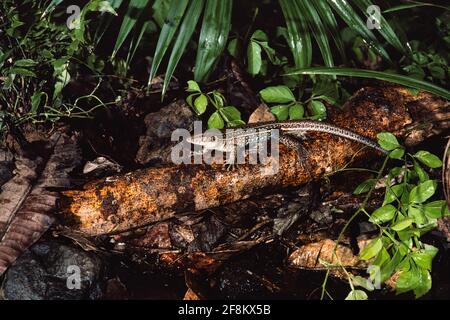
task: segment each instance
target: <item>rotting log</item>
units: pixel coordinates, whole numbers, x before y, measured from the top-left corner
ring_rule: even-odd
[[[119,232],[172,217],[175,213],[200,210],[219,206],[272,190],[292,186],[297,186],[331,173],[352,161],[372,158],[380,155],[376,152],[368,149],[361,150],[360,144],[324,133],[309,133],[304,145],[306,151],[301,165],[295,151],[280,147],[279,170],[276,175],[265,175],[260,165],[241,165],[233,170],[227,170],[226,166],[190,165],[183,165],[144,169],[91,182],[85,185],[82,190],[70,190],[63,193],[61,207],[65,223],[74,230],[93,236],[102,234]],[[362,88],[341,107],[328,107],[328,122],[350,129],[369,138],[375,139],[377,133],[388,130],[404,140],[407,146],[412,146],[421,142],[427,137],[441,133],[449,128],[449,103],[425,92],[414,96],[407,88],[390,87]]]

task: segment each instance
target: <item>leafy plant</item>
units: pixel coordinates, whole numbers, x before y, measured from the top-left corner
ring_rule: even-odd
[[[226,99],[221,93],[215,90],[205,93],[202,92],[197,82],[190,80],[188,84],[187,92],[191,93],[186,99],[187,102],[199,116],[206,112],[208,105],[212,105],[216,109],[210,116],[207,123],[208,123],[208,128],[224,129],[225,124],[229,127],[238,126],[246,124],[241,119],[241,115],[239,111],[236,107],[226,105]]]
[[[378,229],[378,236],[371,240],[360,252],[359,258],[369,262],[369,279],[354,276],[346,272],[351,289],[347,299],[367,299],[367,294],[355,287],[361,287],[370,291],[374,290],[374,286],[366,283],[374,283],[379,285],[391,278],[395,284],[397,294],[413,291],[417,299],[422,296],[430,290],[432,283],[430,272],[432,267],[432,261],[438,250],[433,246],[422,242],[421,237],[437,226],[437,219],[450,214],[446,201],[433,199],[437,189],[437,182],[431,179],[422,165],[434,169],[442,166],[441,159],[427,151],[420,150],[414,154],[407,153],[393,134],[386,132],[378,134],[378,142],[380,146],[390,152],[376,178],[367,179],[355,189],[354,194],[368,193],[362,205],[349,221],[349,223],[360,213],[366,214],[372,224],[376,225]],[[386,189],[382,206],[371,213],[367,212],[365,206],[377,183],[383,182]],[[380,179],[385,169],[388,159],[397,159],[403,161],[403,165],[392,167],[384,179]],[[328,273],[323,285],[324,292]],[[348,223],[340,235],[346,230]]]

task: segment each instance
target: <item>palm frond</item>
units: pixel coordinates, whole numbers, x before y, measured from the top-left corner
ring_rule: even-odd
[[[435,85],[431,83],[406,76],[384,72],[360,69],[346,68],[320,68],[307,68],[295,70],[286,75],[327,75],[342,76],[359,77],[376,79],[393,83],[429,92],[450,100],[450,91]]]
[[[231,17],[233,1],[231,0],[207,0],[199,39],[194,72],[194,79],[199,82],[204,82],[212,72],[226,45],[231,25]]]
[[[333,58],[327,35],[324,25],[318,13],[312,3],[308,1],[296,0],[297,4],[301,10],[304,14],[309,26],[311,31],[315,38],[321,52],[324,62],[326,66],[330,67],[334,66]]]
[[[380,24],[381,28],[377,30],[383,36],[385,40],[399,51],[401,52],[405,52],[405,45],[404,47],[397,35],[380,12]],[[366,17],[370,16],[366,11],[369,6],[373,5],[372,1],[368,0],[354,0],[355,3],[361,11],[365,13]]]
[[[338,25],[335,17],[333,12],[331,8],[328,4],[326,0],[318,0],[312,2],[323,21],[325,27],[328,35],[329,33],[333,39],[336,46],[341,56],[344,61],[346,60],[346,56],[344,44],[341,36],[340,35]]]
[[[144,8],[148,5],[149,0],[131,0],[128,7],[125,17],[122,22],[122,24],[117,37],[115,45],[113,50],[112,57],[114,57],[131,31],[134,27],[138,19],[142,13]]]
[[[310,66],[312,59],[312,51],[311,38],[309,33],[301,11],[294,1],[288,0],[279,0],[279,3],[286,21],[288,37],[288,43],[294,58],[294,63],[297,68],[302,68]]]
[[[204,4],[204,0],[192,0],[188,9],[187,10],[182,23],[176,40],[170,56],[166,72],[162,94],[164,96],[168,85],[177,65],[187,46],[191,38],[197,24],[200,16],[203,9]]]
[[[181,20],[183,16],[189,1],[187,0],[179,0],[177,1],[173,1],[171,4],[166,21],[163,26],[161,31],[159,37],[154,55],[149,78],[149,84],[155,76],[161,62],[171,42],[174,35],[177,30]]]
[[[373,32],[367,28],[367,26],[359,16],[350,5],[347,0],[328,0],[328,2],[333,9],[335,10],[351,29],[352,29],[356,32],[385,59],[391,62],[389,55],[375,36]]]

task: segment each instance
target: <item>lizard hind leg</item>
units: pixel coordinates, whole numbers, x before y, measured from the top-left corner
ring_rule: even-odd
[[[305,149],[302,142],[296,135],[284,134],[280,136],[280,143],[281,143],[290,149],[296,150],[297,154],[298,160],[300,164],[304,171],[310,174],[310,169],[307,165],[306,163],[306,159],[308,154],[307,150]]]

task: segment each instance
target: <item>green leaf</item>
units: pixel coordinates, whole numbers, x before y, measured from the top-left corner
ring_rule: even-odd
[[[303,68],[311,65],[312,57],[312,47],[310,34],[307,29],[307,25],[303,14],[295,1],[289,0],[279,0],[279,3],[286,21],[287,28],[288,44],[294,58],[294,63],[297,68]]]
[[[312,3],[316,8],[316,9],[323,21],[324,25],[326,29],[326,33],[331,35],[338,50],[340,54],[344,61],[346,60],[346,57],[344,45],[342,38],[339,33],[339,27],[333,12],[327,2],[321,0],[319,1],[312,1]]]
[[[421,162],[427,166],[431,168],[438,168],[442,166],[442,161],[436,156],[427,151],[420,150],[422,151],[418,151],[414,156],[416,158]]]
[[[400,146],[397,139],[392,133],[387,132],[384,132],[377,134],[378,142],[381,147],[386,150],[389,151],[393,150],[400,147]]]
[[[43,94],[45,93],[36,91],[32,96],[31,99],[31,108],[30,112],[33,114],[36,114],[41,101],[41,98]]]
[[[398,37],[397,34],[386,20],[383,15],[380,15],[380,24],[381,28],[377,31],[384,37],[385,40],[400,52],[405,52],[406,45],[402,44],[402,43]],[[369,6],[373,5],[372,1],[366,0],[354,0],[357,6],[365,13],[366,17],[369,17],[369,13],[366,11]]]
[[[357,195],[368,192],[371,188],[375,186],[377,180],[375,179],[367,179],[356,187],[353,193],[353,194]]]
[[[348,26],[356,32],[374,49],[382,56],[387,60],[390,61],[390,57],[382,45],[377,39],[371,30],[367,27],[366,22],[362,20],[354,10],[347,0],[341,0],[337,1],[327,1],[338,13]]]
[[[188,89],[185,91],[190,92],[197,92],[201,93],[201,90],[197,82],[193,81],[194,80],[190,80],[186,83],[188,84]]]
[[[303,12],[304,18],[307,22],[311,31],[315,38],[324,61],[324,64],[329,67],[334,66],[333,57],[328,39],[328,35],[322,20],[316,10],[311,1],[307,1],[299,0],[294,0],[297,4],[301,11]]]
[[[303,118],[304,114],[304,109],[303,105],[299,103],[295,103],[295,104],[289,107],[289,119],[292,120],[298,120]]]
[[[14,64],[15,67],[31,67],[36,65],[37,63],[37,62],[31,59],[20,59],[22,60],[17,60]]]
[[[155,0],[152,6],[153,13],[152,16],[153,18],[156,22],[159,27],[162,28],[165,22],[165,20],[168,15],[171,5],[172,2],[177,0]]]
[[[424,212],[426,216],[432,219],[437,219],[443,217],[447,206],[447,204],[445,200],[437,200],[439,201],[434,201],[423,205]]]
[[[409,202],[412,203],[422,203],[426,201],[428,199],[435,193],[436,189],[436,181],[432,180],[428,180],[420,184],[412,189],[409,196]]]
[[[241,118],[241,114],[239,110],[236,107],[232,106],[227,106],[220,109],[219,109],[221,114],[226,121],[227,122],[231,122],[242,119]]]
[[[219,1],[213,0],[207,0],[199,39],[194,72],[194,79],[199,82],[205,82],[213,70],[226,45],[231,25],[231,17],[233,1],[231,0],[223,0]]]
[[[386,189],[385,197],[383,203],[383,205],[385,205],[394,201],[400,198],[404,191],[404,185],[402,184],[398,185],[395,185],[391,187]]]
[[[420,277],[418,283],[414,289],[415,298],[417,299],[424,295],[425,294],[431,289],[432,285],[432,279],[429,271],[428,271],[424,269],[420,269],[419,271]]]
[[[425,249],[422,249],[418,251],[413,252],[411,256],[415,263],[422,268],[427,270],[431,270],[432,266],[432,261],[436,254],[437,254],[438,250],[436,247],[429,245],[425,245]]]
[[[411,217],[418,226],[424,225],[427,221],[423,210],[421,206],[416,206],[410,205],[408,208],[408,216]]]
[[[372,282],[368,279],[360,276],[355,276],[351,275],[351,280],[354,286],[358,286],[363,288],[369,291],[373,291],[374,290],[374,286]]]
[[[203,114],[206,110],[208,103],[207,97],[203,94],[200,94],[194,101],[194,108],[198,115],[199,115]]]
[[[414,169],[417,174],[419,178],[420,182],[424,182],[430,179],[428,175],[418,163],[414,159]]]
[[[396,223],[390,227],[391,229],[395,231],[399,231],[403,230],[407,228],[412,224],[413,220],[414,219],[408,218],[406,218]]]
[[[377,238],[373,240],[370,243],[364,247],[360,253],[359,256],[361,260],[368,260],[376,256],[380,251],[383,247],[383,244],[381,238]]]
[[[283,121],[288,119],[289,115],[289,106],[287,105],[277,105],[279,106],[275,106],[270,109],[272,113],[276,116],[279,121]]]
[[[420,282],[420,277],[419,270],[416,269],[418,268],[411,268],[410,270],[405,272],[401,272],[396,282],[396,290],[397,294],[403,293],[412,290],[418,286]]]
[[[204,0],[192,0],[184,16],[183,21],[178,32],[177,38],[171,53],[166,71],[162,95],[164,96],[173,74],[192,36],[195,29],[203,8],[204,4]]]
[[[224,127],[224,122],[218,111],[217,111],[213,113],[208,120],[208,128],[223,129]]]
[[[160,64],[167,50],[178,27],[183,16],[189,1],[187,0],[180,0],[178,1],[173,1],[171,4],[166,21],[163,26],[159,36],[154,55],[149,78],[149,84],[153,79],[156,75]]]
[[[10,69],[10,73],[13,74],[19,75],[23,76],[36,77],[36,74],[34,72],[24,68],[14,67]]]
[[[261,51],[261,47],[257,42],[251,41],[250,42],[247,48],[247,70],[252,76],[256,75],[260,72],[262,63]]]
[[[339,67],[329,68],[318,67],[316,68],[309,68],[294,70],[284,75],[320,74],[327,75],[348,76],[368,78],[381,80],[394,83],[405,86],[423,90],[445,98],[448,100],[450,99],[450,91],[428,82],[401,75],[385,72],[359,69],[345,68],[337,68]]]
[[[230,55],[231,55],[235,58],[237,58],[239,57],[240,49],[239,43],[237,38],[233,38],[235,39],[231,39],[228,44],[227,49]]]
[[[393,205],[389,204],[376,209],[373,213],[372,213],[370,218],[369,221],[376,224],[379,224],[387,222],[393,219],[396,211],[397,210]]]
[[[318,115],[316,116],[325,115],[327,110],[325,106],[321,101],[315,100],[311,100],[309,104],[308,105],[312,115]]]
[[[345,299],[346,300],[367,300],[368,298],[367,294],[364,291],[360,290],[352,290]]]
[[[259,29],[252,34],[251,39],[252,40],[268,42],[268,37],[266,33]]]
[[[401,159],[403,156],[405,152],[406,151],[402,148],[396,148],[389,153],[389,157],[393,159]]]
[[[268,103],[285,103],[294,102],[295,98],[292,92],[287,86],[280,85],[278,86],[274,86],[268,87],[260,91],[259,93],[264,101]]]

